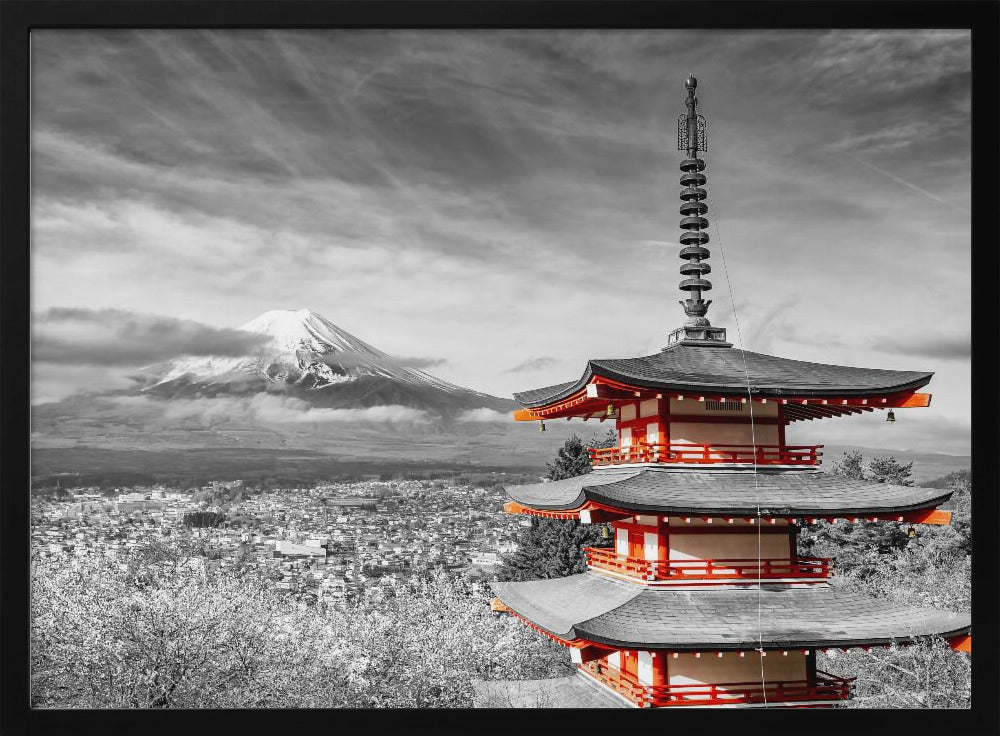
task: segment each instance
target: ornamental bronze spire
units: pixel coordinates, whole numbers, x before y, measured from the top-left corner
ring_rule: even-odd
[[[689,296],[680,302],[688,318],[684,326],[669,335],[668,346],[678,342],[693,344],[728,345],[724,328],[713,328],[705,315],[712,301],[703,299],[703,293],[712,289],[712,283],[704,277],[712,271],[707,261],[711,253],[705,245],[709,242],[706,197],[705,160],[698,155],[707,151],[707,124],[705,118],[697,113],[696,80],[692,74],[686,81],[687,97],[685,103],[688,112],[679,116],[677,130],[677,148],[686,152],[686,157],[680,164],[682,189],[680,193],[680,226],[683,231],[680,237],[681,248],[679,255],[684,262],[680,267],[680,274],[685,277],[678,287]]]

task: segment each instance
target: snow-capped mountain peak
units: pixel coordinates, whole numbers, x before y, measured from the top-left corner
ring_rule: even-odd
[[[270,310],[241,326],[240,330],[266,335],[270,338],[274,349],[285,352],[293,352],[303,350],[319,353],[338,352],[345,351],[368,355],[385,360],[388,356],[337,326],[322,316],[307,309],[297,310]]]
[[[415,402],[421,405],[491,406],[503,400],[460,387],[416,369],[361,340],[317,313],[307,309],[267,311],[238,328],[262,337],[259,347],[250,354],[239,356],[180,356],[166,363],[145,369],[154,381],[144,390],[159,395],[177,396],[278,390],[288,392],[322,405],[347,406],[369,406]]]

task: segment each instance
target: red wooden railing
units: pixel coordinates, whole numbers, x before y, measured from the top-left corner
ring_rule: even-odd
[[[699,580],[804,578],[820,580],[828,580],[833,562],[832,558],[812,558],[798,557],[790,559],[711,559],[695,560],[646,560],[641,558],[618,556],[613,548],[602,548],[586,547],[584,551],[590,567],[607,570],[646,580]]]
[[[676,463],[717,464],[724,463],[770,465],[817,465],[821,463],[822,445],[810,446],[698,444],[691,443],[675,444],[653,444],[640,443],[624,447],[596,448],[589,449],[592,466],[633,463]]]
[[[828,701],[847,700],[850,696],[850,687],[854,678],[840,678],[818,671],[814,682],[803,680],[762,682],[758,681],[704,684],[664,685],[642,685],[633,677],[597,659],[579,666],[585,672],[606,686],[614,690],[641,707],[668,707],[692,705],[729,705],[743,703],[780,703],[823,700]]]

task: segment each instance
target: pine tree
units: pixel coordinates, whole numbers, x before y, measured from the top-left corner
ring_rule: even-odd
[[[595,434],[587,444],[591,448],[610,448],[618,445],[618,434],[616,429],[612,427],[608,429],[603,437],[599,437]]]
[[[831,469],[831,474],[859,480],[863,480],[865,476],[862,455],[859,451],[855,450],[849,452],[845,451],[840,462]]]
[[[869,462],[865,475],[868,480],[896,485],[913,486],[912,473],[913,462],[904,465],[899,463],[894,456],[877,457]]]
[[[505,557],[498,576],[501,580],[525,580],[560,577],[585,571],[587,563],[582,546],[599,546],[606,543],[606,525],[600,524],[585,525],[576,520],[557,520],[532,517],[530,525],[522,528],[515,541],[519,547],[515,552]],[[603,440],[593,441],[585,445],[576,434],[568,438],[558,452],[554,462],[547,464],[549,480],[560,480],[585,474],[591,472],[591,465],[587,449],[598,442],[610,441],[610,435]]]
[[[802,554],[836,558],[838,568],[845,571],[854,571],[861,575],[877,561],[877,555],[902,550],[910,543],[909,527],[895,522],[878,522],[860,521],[856,523],[845,521],[834,524],[824,521],[820,521],[805,528],[799,537],[799,549]],[[875,458],[865,465],[860,451],[845,452],[841,461],[831,469],[831,474],[851,479],[900,485],[911,485],[912,463],[903,465],[892,456]]]
[[[585,446],[580,438],[574,434],[566,440],[564,444],[558,451],[554,462],[547,464],[549,480],[560,480],[585,474],[591,472],[591,463],[588,451],[588,446]]]
[[[586,571],[586,560],[582,548],[586,546],[598,546],[606,541],[602,534],[603,524],[584,525],[575,520],[561,520],[532,517],[529,526],[523,528],[516,540],[518,547],[516,551],[504,557],[503,564],[498,574],[499,579],[515,581],[562,577]]]

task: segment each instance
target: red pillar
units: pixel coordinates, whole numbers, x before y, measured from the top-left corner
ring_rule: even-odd
[[[653,664],[653,673],[652,684],[656,686],[668,685],[667,660],[669,653],[662,651],[655,652],[652,660]]]
[[[622,672],[628,675],[634,680],[638,680],[638,660],[636,651],[628,650],[622,650]]]
[[[664,395],[664,398],[658,400],[658,419],[660,426],[660,443],[669,446],[670,442],[670,398]]]

